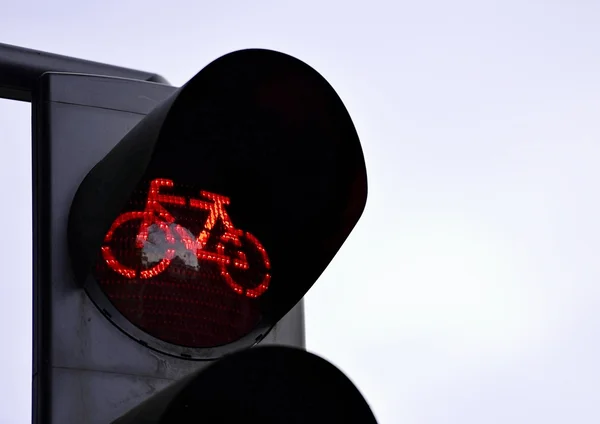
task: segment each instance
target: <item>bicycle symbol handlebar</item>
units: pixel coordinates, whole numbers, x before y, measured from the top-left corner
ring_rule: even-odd
[[[101,251],[104,261],[115,272],[129,279],[149,279],[157,276],[166,270],[178,255],[185,260],[185,256],[177,253],[176,242],[182,243],[186,251],[191,253],[199,260],[214,262],[218,264],[221,276],[235,293],[252,298],[260,297],[268,288],[271,277],[269,272],[270,262],[266,251],[258,239],[249,233],[235,228],[225,209],[230,202],[230,198],[205,191],[199,192],[204,199],[189,199],[188,203],[185,197],[160,193],[162,187],[174,188],[174,181],[166,179],[156,179],[151,181],[144,211],[126,212],[117,217],[106,234]],[[154,253],[155,259],[146,261],[154,265],[142,270],[137,270],[124,265],[118,261],[109,245],[117,229],[128,221],[141,220],[136,238],[136,248],[147,249],[144,256],[149,257],[153,253],[151,247],[154,238],[161,234],[167,248]],[[240,270],[250,269],[246,255],[241,250],[243,238],[260,253],[265,271],[260,283],[255,288],[245,288],[234,279],[227,268],[232,266]],[[190,208],[209,212],[200,235],[195,238],[189,230],[176,223],[176,218],[165,209],[164,204],[190,207]],[[207,251],[207,243],[211,232],[220,219],[225,229],[216,246],[216,252]],[[232,243],[236,248],[235,257],[228,256],[225,251],[225,243]]]

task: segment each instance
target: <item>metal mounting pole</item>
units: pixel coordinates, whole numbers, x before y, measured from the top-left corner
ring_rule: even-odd
[[[136,70],[65,56],[0,43],[0,98],[24,101],[31,101],[31,93],[37,80],[43,73],[51,71],[100,75],[133,79],[166,84],[169,84],[162,76],[152,73]]]

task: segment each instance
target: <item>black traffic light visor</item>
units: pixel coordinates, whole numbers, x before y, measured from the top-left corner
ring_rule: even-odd
[[[230,286],[259,306],[262,318],[273,325],[304,296],[333,258],[357,222],[364,208],[367,194],[366,168],[358,136],[351,119],[341,100],[325,79],[308,65],[288,55],[268,50],[252,49],[230,53],[212,62],[143,119],[84,179],[73,201],[69,226],[69,241],[75,275],[82,283],[92,273],[101,248],[119,216],[133,219],[130,211],[143,211],[153,182],[169,182],[206,203],[210,192],[228,198],[227,215],[218,208],[210,209],[215,218],[211,225],[206,217],[205,229],[219,221],[224,232],[232,222],[230,234],[238,234],[257,247],[266,270],[253,287],[236,283],[235,270],[229,272],[222,267],[220,272],[223,278],[231,276]],[[144,275],[123,266],[119,272],[141,278],[163,270],[157,265]],[[174,222],[161,229],[186,239],[182,225]],[[187,227],[185,232],[197,236],[203,229]],[[194,240],[194,247],[198,252],[204,246]],[[163,188],[161,194],[169,194],[170,187]],[[212,252],[218,253],[220,246],[216,243]],[[132,193],[144,193],[138,199]],[[107,264],[113,256],[105,256]]]
[[[357,388],[342,372],[329,362],[315,355],[299,349],[279,346],[269,346],[247,350],[226,356],[201,372],[196,373],[169,387],[117,420],[113,424],[181,424],[194,423],[219,424],[232,423],[297,424],[343,423],[376,424],[376,420],[368,404]]]

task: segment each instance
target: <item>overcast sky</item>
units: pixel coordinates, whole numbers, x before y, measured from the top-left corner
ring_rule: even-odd
[[[124,0],[19,2],[0,0],[0,42],[158,72],[178,86],[215,58],[239,48],[260,47],[283,51],[308,63],[329,80],[347,106],[361,138],[369,172],[369,197],[363,219],[307,297],[307,348],[331,360],[354,380],[382,423],[432,424],[559,423],[600,423],[600,259],[600,189],[600,2],[579,0],[423,1],[187,1]],[[22,230],[30,226],[30,115],[28,105],[0,100],[0,182],[4,243],[0,245],[2,273],[0,307],[1,362],[5,369],[0,387],[0,424],[21,424],[29,420],[31,308],[30,240]]]

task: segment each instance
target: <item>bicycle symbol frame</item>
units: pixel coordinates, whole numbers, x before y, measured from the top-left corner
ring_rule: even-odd
[[[235,228],[225,209],[230,202],[228,197],[205,191],[199,192],[205,200],[189,198],[189,203],[185,197],[160,193],[160,188],[174,188],[174,181],[167,179],[155,179],[150,182],[145,210],[126,212],[117,217],[106,234],[101,249],[103,259],[112,270],[129,279],[146,279],[156,277],[167,269],[177,254],[174,244],[178,241],[182,242],[186,250],[194,253],[198,260],[212,261],[219,265],[221,276],[234,292],[252,298],[260,297],[268,288],[271,276],[267,271],[260,283],[254,288],[245,288],[236,281],[227,270],[227,265],[243,270],[249,269],[249,265],[245,254],[239,248],[236,252],[237,257],[230,257],[225,252],[225,243],[231,243],[238,248],[242,247],[241,237],[243,237],[260,252],[266,270],[270,270],[270,262],[266,251],[258,239],[249,233]],[[129,221],[141,220],[135,246],[142,249],[148,241],[153,226],[163,233],[168,247],[162,258],[154,265],[139,272],[120,263],[116,258],[109,245],[117,228]],[[176,219],[164,208],[163,204],[183,206],[209,212],[201,232],[196,239],[186,228],[175,223]],[[216,246],[216,252],[210,252],[205,249],[212,230],[220,218],[225,230]]]

